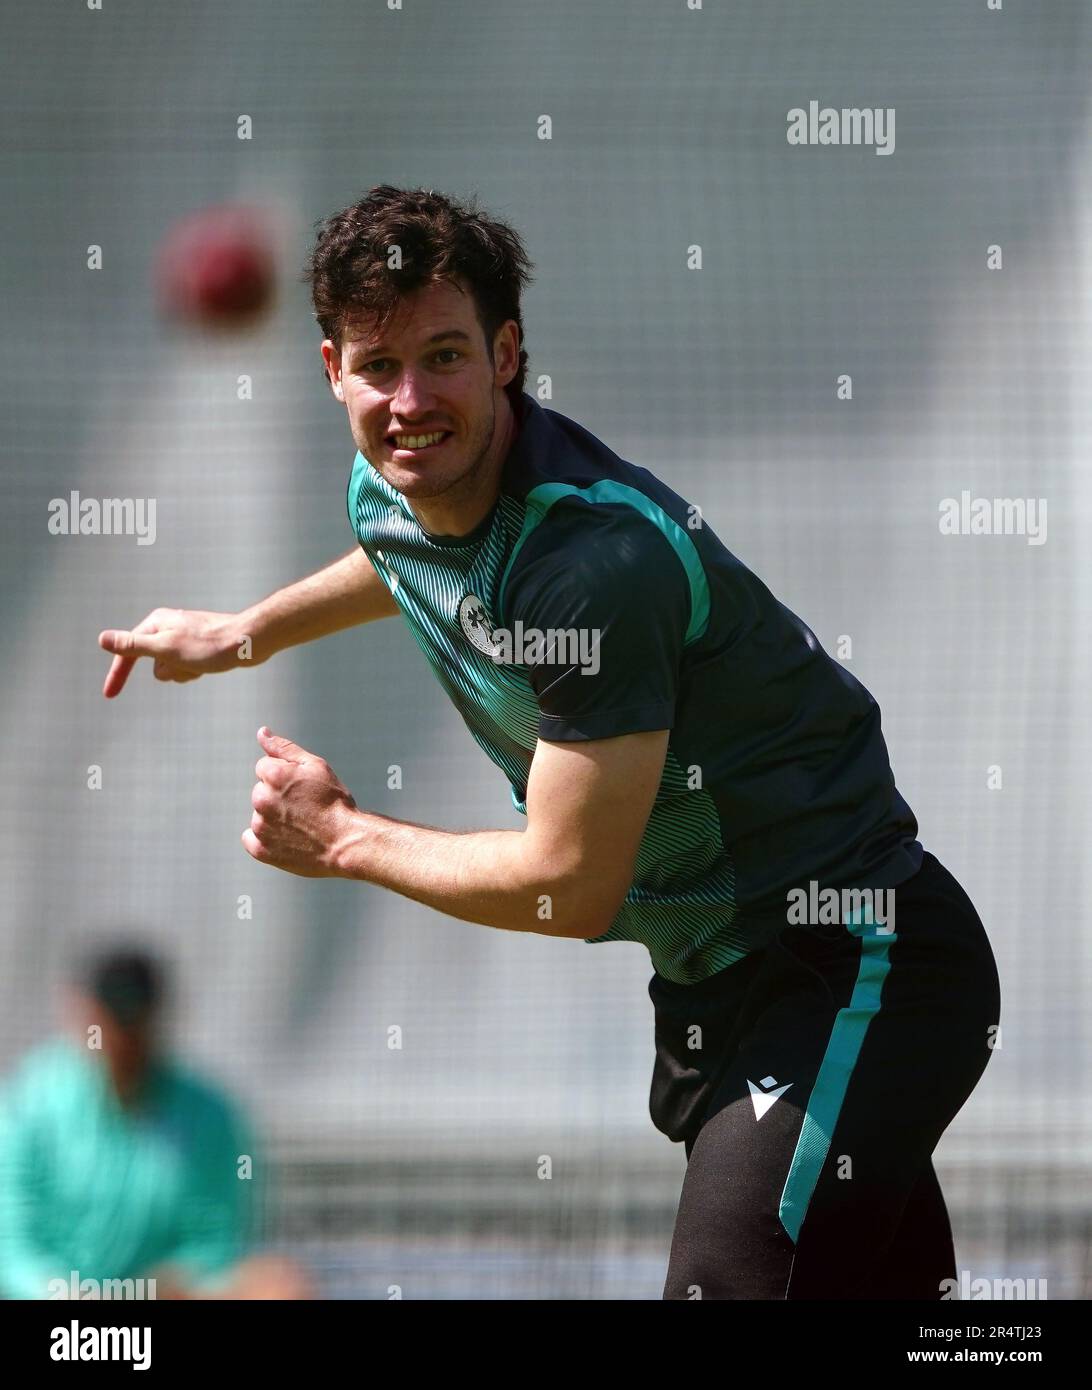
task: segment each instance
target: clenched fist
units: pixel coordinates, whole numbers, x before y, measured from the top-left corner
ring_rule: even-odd
[[[258,780],[250,797],[254,811],[249,828],[240,836],[245,849],[257,861],[306,877],[340,877],[338,851],[353,832],[358,805],[325,760],[307,752],[289,740],[273,734],[264,725],[256,737],[266,753],[254,766]]]

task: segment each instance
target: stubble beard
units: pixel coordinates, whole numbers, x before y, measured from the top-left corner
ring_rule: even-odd
[[[482,474],[486,458],[495,438],[497,419],[495,402],[490,396],[490,418],[477,437],[467,441],[471,456],[470,464],[454,479],[430,479],[427,473],[416,478],[412,491],[401,494],[411,501],[431,501],[442,497],[451,502],[457,503],[473,494]],[[388,483],[397,491],[402,492],[394,482],[387,478]]]

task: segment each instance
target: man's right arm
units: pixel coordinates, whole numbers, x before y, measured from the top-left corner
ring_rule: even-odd
[[[280,590],[237,614],[157,608],[132,630],[107,630],[99,634],[99,646],[115,655],[102,689],[108,699],[120,693],[135,662],[142,656],[152,657],[157,680],[187,682],[200,676],[264,662],[280,650],[397,613],[397,604],[360,546],[321,570]]]

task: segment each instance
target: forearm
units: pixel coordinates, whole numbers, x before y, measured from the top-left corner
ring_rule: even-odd
[[[361,547],[356,545],[353,550],[323,569],[275,592],[238,615],[240,632],[251,637],[254,663],[259,664],[280,650],[324,637],[353,626],[393,615],[398,611],[397,605]]]
[[[594,876],[583,864],[553,864],[537,847],[531,831],[448,832],[357,811],[337,853],[340,876],[376,884],[459,919],[506,930],[531,932],[552,936],[587,938],[601,934],[609,924],[612,906],[597,899]]]

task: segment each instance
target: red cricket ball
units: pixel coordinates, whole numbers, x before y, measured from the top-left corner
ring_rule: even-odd
[[[203,327],[244,327],[260,319],[272,303],[276,277],[272,233],[266,219],[258,209],[240,204],[205,208],[186,217],[173,226],[162,243],[156,263],[156,281],[162,310],[171,318]]]

